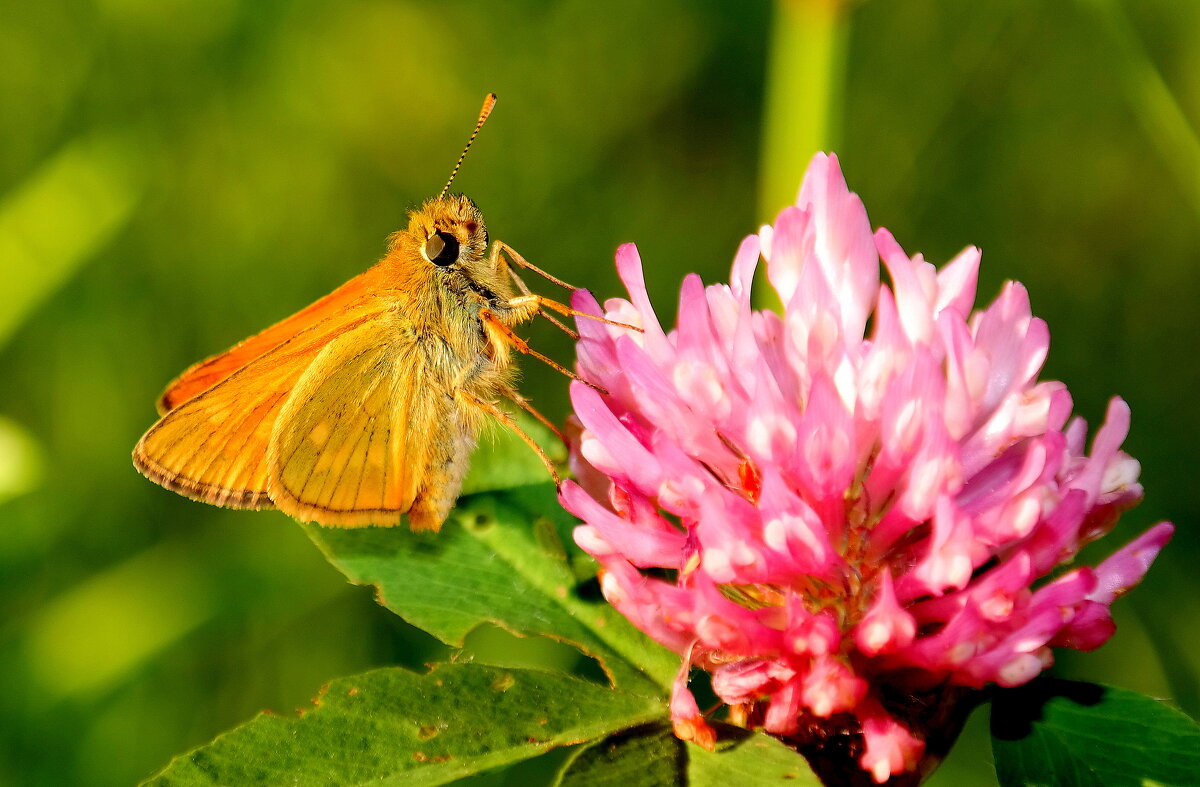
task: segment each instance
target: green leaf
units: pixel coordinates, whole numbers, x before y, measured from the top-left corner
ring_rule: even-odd
[[[379,602],[406,620],[453,646],[461,646],[466,635],[481,624],[491,623],[519,635],[543,635],[572,645],[599,662],[616,686],[661,697],[679,666],[679,658],[642,634],[605,602],[584,598],[568,557],[569,533],[576,521],[559,506],[553,485],[543,484],[465,498],[440,533],[413,533],[404,527],[345,530],[309,527],[307,532],[334,565],[356,584],[376,585]]]
[[[721,787],[732,784],[749,784],[758,785],[785,783],[794,787],[820,787],[821,782],[811,770],[804,757],[772,737],[756,732],[752,733],[740,728],[716,724],[719,740],[715,752],[708,752],[697,746],[689,745],[688,784],[692,787]]]
[[[381,669],[333,681],[314,702],[314,707],[292,718],[263,714],[174,761],[145,784],[161,787],[169,785],[436,785],[534,757],[554,747],[590,740],[626,726],[642,724],[663,714],[661,703],[566,676],[530,670],[506,669],[473,664],[447,664],[421,675],[397,668]]]
[[[655,724],[622,731],[582,748],[564,765],[557,782],[561,787],[656,787],[682,783],[686,761],[685,744],[673,735],[669,726]]]
[[[563,767],[557,783],[563,787],[660,787],[664,785],[686,785],[690,787],[720,787],[740,783],[757,785],[782,784],[819,787],[821,783],[813,773],[802,756],[769,736],[726,725],[718,725],[719,739],[715,753],[677,740],[668,725],[655,724],[622,731],[579,750]]]
[[[1200,729],[1193,720],[1162,702],[1131,691],[1080,682],[1042,680],[1017,689],[997,692],[992,707],[992,743],[998,779],[1002,785],[1140,785],[1150,782],[1163,785],[1200,785]]]

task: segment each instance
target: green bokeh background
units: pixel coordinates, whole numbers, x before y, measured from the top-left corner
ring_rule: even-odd
[[[1119,635],[1097,654],[1061,657],[1062,673],[1147,691],[1200,714],[1200,594],[1196,444],[1200,444],[1197,312],[1200,252],[1200,5],[1188,0],[809,2],[515,0],[424,2],[265,0],[0,0],[0,783],[18,785],[130,784],[263,708],[291,712],[333,677],[384,664],[418,665],[445,652],[349,587],[284,515],[226,511],[191,503],[145,481],[130,467],[129,449],[154,418],[153,398],[181,368],[298,309],[373,262],[410,207],[440,188],[487,90],[501,102],[456,183],[482,207],[492,232],[538,264],[603,296],[619,293],[610,261],[617,243],[636,240],[664,318],[684,272],[722,281],[738,241],[790,199],[805,161],[819,148],[838,150],[850,185],[907,249],[941,263],[969,243],[984,248],[980,298],[991,299],[1005,278],[1025,281],[1054,338],[1045,376],[1067,381],[1080,413],[1095,423],[1111,394],[1124,395],[1135,413],[1127,450],[1142,461],[1147,496],[1091,558],[1164,518],[1180,529],[1140,590],[1116,606]],[[991,782],[985,720],[977,719],[937,780],[944,785]],[[528,364],[523,390],[556,419],[566,414],[565,382]],[[469,648],[545,660],[562,653],[483,630]],[[528,332],[542,351],[567,362],[570,344],[542,322]],[[543,779],[548,764],[535,762],[520,778]]]

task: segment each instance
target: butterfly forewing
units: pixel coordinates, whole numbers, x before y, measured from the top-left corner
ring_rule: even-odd
[[[374,295],[365,295],[339,309],[264,352],[245,365],[173,407],[138,443],[133,453],[136,466],[152,480],[192,498],[219,505],[244,508],[271,507],[267,481],[267,451],[279,414],[306,370],[332,338],[386,312],[387,303]]]
[[[378,265],[352,279],[328,295],[300,311],[243,341],[227,351],[193,365],[168,385],[157,403],[160,414],[165,414],[189,399],[201,393],[263,355],[302,333],[308,332],[323,335],[325,340],[345,330],[346,316],[371,301],[382,288],[382,272]]]

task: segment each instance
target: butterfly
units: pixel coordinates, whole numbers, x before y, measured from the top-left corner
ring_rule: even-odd
[[[413,530],[439,530],[457,498],[479,430],[491,418],[516,431],[539,455],[557,484],[559,479],[552,462],[497,401],[508,398],[557,432],[515,389],[512,350],[534,356],[574,379],[576,375],[529,347],[512,329],[540,314],[575,335],[545,310],[607,321],[530,292],[512,266],[520,266],[564,287],[575,289],[532,265],[500,240],[491,244],[481,211],[469,197],[447,193],[465,157],[496,101],[489,93],[473,132],[440,194],[409,213],[408,227],[389,236],[386,254],[378,263],[306,308],[227,350],[190,367],[168,386],[157,403],[161,417],[133,448],[134,466],[150,480],[190,498],[227,508],[275,508],[298,520],[342,527],[398,525],[405,514]]]

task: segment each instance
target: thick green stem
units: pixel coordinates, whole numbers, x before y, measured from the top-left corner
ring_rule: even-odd
[[[771,221],[780,209],[794,201],[802,175],[812,155],[821,150],[828,150],[838,141],[841,119],[848,23],[848,3],[844,0],[776,0],[768,64],[763,149],[761,162],[759,216],[764,221]]]

